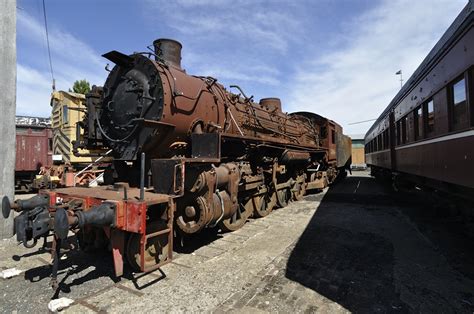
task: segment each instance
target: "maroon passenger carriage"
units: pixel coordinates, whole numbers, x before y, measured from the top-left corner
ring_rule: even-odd
[[[365,146],[366,160],[374,176],[393,179],[395,184],[414,185],[448,192],[474,199],[474,16],[473,9],[474,3],[470,1],[403,87],[365,135]]]
[[[86,97],[87,115],[78,125],[74,152],[79,155],[82,149],[111,149],[114,159],[112,167],[105,172],[104,179],[108,186],[89,188],[76,187],[44,191],[30,199],[11,202],[5,197],[2,202],[2,214],[7,217],[12,209],[21,213],[15,219],[15,229],[18,240],[30,247],[41,237],[53,234],[53,284],[55,288],[60,242],[67,237],[69,230],[76,231],[81,248],[110,240],[116,275],[121,276],[125,259],[134,269],[146,272],[155,269],[171,260],[174,234],[187,235],[195,234],[205,228],[219,227],[222,231],[232,231],[241,227],[250,216],[261,217],[268,215],[274,208],[286,206],[290,200],[299,200],[309,189],[322,189],[344,175],[351,162],[351,139],[342,134],[342,128],[337,123],[313,113],[305,112],[287,114],[282,112],[280,100],[275,98],[265,98],[256,103],[237,86],[233,86],[240,94],[229,93],[215,78],[188,75],[181,67],[181,44],[173,40],[155,40],[155,51],[128,55],[113,50],[103,56],[117,64],[110,73],[103,88],[94,86]]]

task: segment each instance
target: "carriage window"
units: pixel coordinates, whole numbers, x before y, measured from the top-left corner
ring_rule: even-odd
[[[468,110],[466,98],[466,87],[464,77],[453,84],[451,88],[452,102],[451,101],[452,123],[452,129],[457,130],[468,126]]]
[[[421,139],[423,136],[423,117],[422,108],[420,107],[415,110],[414,124],[415,134],[415,140]]]
[[[426,104],[426,127],[427,135],[429,135],[433,133],[434,129],[434,105],[433,100],[431,100],[427,103]]]
[[[402,117],[402,143],[404,144],[408,142],[408,134],[407,130],[408,118],[406,115],[403,119]]]
[[[336,138],[335,131],[336,130],[331,130],[331,140],[332,144],[335,144],[335,139],[336,141],[335,136]]]
[[[397,124],[396,130],[397,144],[398,145],[402,144],[401,143],[401,122],[399,119],[396,124]]]
[[[389,129],[385,130],[385,138],[384,136],[385,142],[385,149],[388,149],[390,145],[389,130],[387,130]]]

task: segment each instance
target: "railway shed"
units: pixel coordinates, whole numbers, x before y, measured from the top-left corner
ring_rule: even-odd
[[[348,136],[352,137],[351,138],[352,140],[352,160],[351,169],[357,170],[362,169],[366,169],[367,166],[365,160],[364,134],[353,134]]]

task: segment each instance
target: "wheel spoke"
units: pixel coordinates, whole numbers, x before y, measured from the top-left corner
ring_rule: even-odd
[[[219,225],[223,231],[234,231],[238,229],[243,226],[246,222],[251,213],[251,209],[252,207],[250,205],[251,199],[246,202],[246,206],[241,205],[240,200],[239,203],[239,207],[234,213],[232,216],[219,222]]]
[[[277,192],[277,196],[278,204],[280,207],[284,207],[287,206],[289,198],[288,193],[288,189],[282,189]]]

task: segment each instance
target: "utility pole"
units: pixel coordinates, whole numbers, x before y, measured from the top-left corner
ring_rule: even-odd
[[[17,0],[7,0],[2,2],[2,8],[0,11],[0,70],[0,95],[0,106],[1,110],[0,119],[0,197],[7,196],[12,200],[14,197],[14,176],[15,162],[16,144],[15,140],[16,136],[15,125],[16,101],[16,4]],[[0,237],[3,239],[13,236],[13,214],[6,220],[0,214]]]

